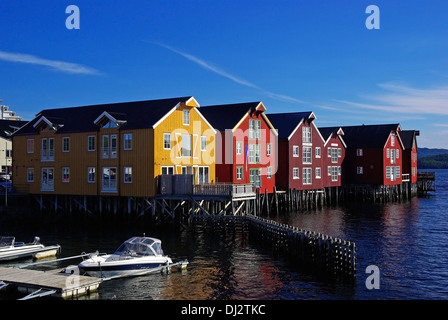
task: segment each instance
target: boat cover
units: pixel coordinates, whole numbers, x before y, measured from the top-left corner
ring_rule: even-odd
[[[114,255],[138,257],[139,256],[148,256],[163,255],[163,251],[161,245],[161,241],[158,239],[147,237],[133,237],[124,242],[115,252]]]

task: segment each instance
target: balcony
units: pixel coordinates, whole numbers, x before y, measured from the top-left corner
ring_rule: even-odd
[[[41,149],[41,161],[54,161],[54,149]]]
[[[115,147],[103,147],[102,150],[102,158],[104,159],[113,158],[117,158],[117,148]]]

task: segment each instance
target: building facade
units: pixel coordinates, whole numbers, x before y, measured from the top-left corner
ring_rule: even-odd
[[[215,181],[214,155],[215,131],[198,110],[200,106],[192,96],[176,98],[107,104],[79,107],[44,110],[13,135],[13,149],[14,186],[18,192],[38,194],[92,195],[139,197],[153,197],[157,192],[157,176],[164,174],[195,173],[195,183]]]
[[[265,113],[266,109],[262,102],[252,102],[250,103],[243,103],[222,105],[204,106],[201,110],[204,116],[218,132],[216,142],[216,182],[246,183],[252,183],[254,187],[258,189],[263,193],[265,192],[272,193],[276,184],[276,178],[277,164],[276,159],[277,151],[276,149],[277,133]]]

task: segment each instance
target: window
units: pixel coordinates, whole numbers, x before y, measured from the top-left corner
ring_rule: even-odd
[[[27,153],[34,153],[34,139],[27,139]]]
[[[6,158],[12,158],[12,149],[7,149],[6,148],[5,153]]]
[[[399,149],[396,149],[396,159],[400,158],[399,157]]]
[[[390,156],[390,150],[388,147],[386,150],[386,156],[389,160]]]
[[[304,185],[308,185],[312,183],[312,168],[303,168],[303,176],[302,181]]]
[[[395,146],[395,135],[393,134],[391,134],[391,146]]]
[[[95,171],[96,171],[95,167],[88,167],[88,183],[95,183]]]
[[[27,168],[27,182],[34,182],[34,168]]]
[[[209,181],[209,167],[207,166],[201,166],[199,167],[198,168],[198,183],[208,183]]]
[[[70,138],[68,137],[63,137],[62,140],[62,152],[69,152],[70,150]]]
[[[391,164],[395,164],[395,149],[391,149],[390,152],[391,150]]]
[[[237,168],[236,166],[236,180],[243,180],[244,176],[243,175],[243,168],[242,166],[238,166]]]
[[[321,179],[321,169],[320,167],[316,167],[315,170],[315,175],[316,179]]]
[[[103,151],[102,156],[103,154],[103,158],[116,158],[117,156],[117,135],[104,135],[102,136],[103,142],[102,149]]]
[[[132,183],[132,167],[124,167],[124,183]]]
[[[272,177],[272,166],[268,166],[267,169],[267,174],[266,172],[267,178],[267,179],[271,179]]]
[[[166,175],[168,174],[173,175],[174,173],[174,167],[172,166],[162,166],[161,169],[161,173],[162,175]]]
[[[315,150],[315,158],[321,158],[321,149],[320,147],[316,147]]]
[[[362,166],[358,166],[357,169],[357,174],[363,174],[363,167]]]
[[[183,125],[189,125],[190,123],[190,111],[188,110],[183,110]]]
[[[101,127],[104,128],[114,128],[118,127],[116,123],[113,121],[108,121]]]
[[[182,134],[181,137],[181,156],[184,157],[191,157],[192,155],[192,139],[191,135],[186,134]]]
[[[337,157],[340,158],[342,157],[342,149],[341,148],[337,148]]]
[[[311,127],[302,127],[302,142],[305,143],[310,143],[312,142],[311,137]]]
[[[260,139],[261,137],[261,121],[259,120],[249,119],[249,139]]]
[[[54,138],[43,138],[42,141],[41,156],[41,160],[44,161],[53,161],[54,159]]]
[[[243,151],[243,142],[241,141],[237,141],[236,144],[236,155],[242,155]]]
[[[262,171],[258,168],[254,169],[249,169],[250,181],[255,187],[256,188],[261,188],[261,176],[260,171]]]
[[[88,136],[88,151],[95,151],[95,136]]]
[[[356,148],[356,155],[359,156],[363,156],[363,149],[358,148],[357,150]]]
[[[312,148],[310,147],[303,147],[303,163],[306,164],[311,164],[312,160]]]
[[[298,167],[294,167],[293,170],[293,179],[299,179],[299,169]]]
[[[54,191],[54,168],[42,168],[41,188],[42,191]]]
[[[164,133],[164,149],[166,150],[170,150],[171,148],[171,134],[169,133]]]
[[[339,169],[341,167],[333,166],[331,168],[331,180],[334,181],[338,181]]]
[[[201,136],[201,151],[206,151],[207,149],[207,137],[205,136]]]
[[[70,168],[68,167],[63,167],[62,170],[62,181],[63,183],[67,183],[70,182]]]
[[[272,144],[270,143],[269,142],[266,146],[266,152],[267,156],[271,156],[272,152]]]
[[[132,150],[132,134],[124,134],[124,150]]]
[[[295,145],[293,147],[293,157],[299,157],[299,146]]]
[[[103,167],[102,176],[102,192],[116,192],[117,190],[117,171],[116,167]]]
[[[400,166],[395,166],[395,172],[396,178],[400,178]]]
[[[249,144],[249,163],[254,164],[260,163],[261,159],[261,154],[260,149],[261,151],[261,145],[259,144]]]
[[[338,149],[336,148],[330,148],[331,156],[331,162],[333,163],[337,163],[338,161]]]

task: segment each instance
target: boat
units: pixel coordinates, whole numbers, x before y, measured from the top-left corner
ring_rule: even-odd
[[[15,242],[15,237],[9,236],[2,236],[0,239],[0,261],[4,261],[24,258],[28,257],[32,257],[36,259],[57,255],[60,252],[61,248],[59,245],[46,246],[40,243],[40,238],[36,236],[33,241],[29,243],[19,242]]]
[[[127,240],[112,254],[104,254],[97,252],[90,254],[87,259],[83,260],[78,266],[80,271],[86,273],[91,276],[101,278],[112,278],[144,275],[153,272],[160,271],[165,268],[168,268],[174,265],[170,257],[164,255],[161,244],[161,240],[155,238],[142,236],[144,237],[133,237]]]

